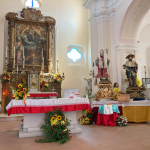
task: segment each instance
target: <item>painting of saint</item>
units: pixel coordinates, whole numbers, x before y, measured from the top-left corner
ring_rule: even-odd
[[[16,27],[16,63],[19,64],[23,64],[23,50],[24,48],[25,64],[26,66],[41,65],[42,55],[42,48],[43,50],[43,54],[44,58],[47,58],[46,57],[46,27],[37,26],[25,25],[21,24],[17,24]],[[43,60],[45,60],[46,63],[46,59]]]

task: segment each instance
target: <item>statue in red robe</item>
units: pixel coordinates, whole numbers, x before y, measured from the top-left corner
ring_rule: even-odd
[[[108,68],[110,61],[110,60],[106,58],[105,60],[104,55],[104,51],[102,48],[99,53],[100,53],[100,57],[96,59],[98,60],[95,61],[95,63],[98,68],[98,75],[97,73],[96,78],[108,78],[109,77],[108,72],[107,66]]]

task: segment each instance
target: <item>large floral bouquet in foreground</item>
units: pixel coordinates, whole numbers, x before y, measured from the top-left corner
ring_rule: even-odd
[[[8,75],[3,76],[1,80],[2,83],[7,82],[11,82],[12,81],[11,74],[9,72]]]
[[[93,112],[89,111],[90,110],[85,110],[84,112],[83,110],[83,115],[80,119],[79,117],[79,121],[81,125],[85,125],[92,124],[92,122]]]
[[[17,84],[16,82],[15,87],[13,95],[13,99],[14,98],[17,100],[24,100],[25,101],[28,96],[30,96],[28,92],[29,90],[29,89],[26,84],[27,83],[21,83]]]
[[[52,111],[48,112],[47,115],[47,119],[46,117],[45,122],[41,127],[42,130],[43,128],[43,135],[44,133],[46,137],[43,139],[39,139],[37,140],[36,138],[35,142],[43,143],[52,142],[61,142],[59,143],[63,144],[72,137],[70,135],[69,137],[70,131],[67,127],[70,126],[70,121],[67,117],[66,119],[65,116],[63,112],[60,107],[60,109],[59,109]]]
[[[128,124],[127,118],[122,116],[118,116],[118,117],[115,121],[117,126],[124,127],[122,126],[127,126]]]
[[[42,90],[46,89],[44,90],[49,90],[50,89],[50,85],[46,82],[45,81],[43,77],[40,82],[41,83],[40,86]]]

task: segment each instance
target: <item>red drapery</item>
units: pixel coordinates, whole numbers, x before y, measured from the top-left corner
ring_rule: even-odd
[[[109,126],[115,126],[115,120],[117,119],[118,115],[118,113],[115,113],[114,111],[114,113],[110,115],[100,114],[98,113],[97,117],[97,121],[96,125],[100,125]]]
[[[77,104],[73,105],[64,105],[60,106],[62,105],[58,106],[43,106],[33,107],[35,106],[31,107],[26,106],[22,107],[12,107],[7,110],[8,117],[11,114],[16,114],[31,113],[47,113],[49,111],[53,111],[51,110],[57,109],[61,107],[63,112],[67,111],[71,111],[86,110],[91,110],[91,108],[89,104]]]

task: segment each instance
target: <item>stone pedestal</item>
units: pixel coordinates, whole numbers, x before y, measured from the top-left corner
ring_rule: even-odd
[[[20,130],[19,133],[19,138],[32,137],[43,136],[42,130],[40,128],[44,122],[46,116],[47,115],[43,113],[39,113],[37,114],[24,114],[23,121],[23,130]],[[68,118],[71,118],[71,122],[69,128],[71,131],[71,133],[81,133],[81,128],[75,127],[75,125],[79,122],[77,121],[82,115],[82,111],[72,111],[70,112],[65,112],[65,116]]]

